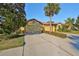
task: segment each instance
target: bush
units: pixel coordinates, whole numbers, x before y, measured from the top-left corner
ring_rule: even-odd
[[[67,37],[66,34],[61,33],[57,32],[51,32],[53,33],[45,32],[46,33],[56,36],[63,38],[66,38]]]
[[[11,34],[11,30],[5,29],[4,28],[4,33],[7,34]]]
[[[64,29],[63,32],[71,32],[71,30]]]
[[[11,33],[13,34],[7,35],[6,34],[7,39],[17,38],[25,35],[23,34]]]
[[[0,27],[0,34],[3,34],[3,31]]]

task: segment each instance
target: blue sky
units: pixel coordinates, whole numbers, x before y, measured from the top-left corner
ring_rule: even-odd
[[[67,19],[69,17],[76,18],[79,14],[79,4],[77,3],[61,3],[60,6],[61,9],[59,13],[57,14],[59,15],[54,15],[54,17],[52,17],[52,21],[57,22],[55,23],[59,22],[63,23],[65,19]],[[44,7],[47,5],[44,3],[27,3],[25,7],[26,17],[28,20],[34,18],[40,21],[45,22],[49,21],[49,17],[45,16],[44,9]]]

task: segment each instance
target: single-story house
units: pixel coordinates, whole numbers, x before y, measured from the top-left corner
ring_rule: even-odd
[[[27,21],[27,25],[32,25],[34,23],[39,23],[42,27],[42,29],[40,28],[42,30],[49,32],[50,30],[50,24],[48,23],[44,23],[39,21],[35,19],[31,19]],[[59,28],[60,26],[62,29],[62,24],[60,23],[52,23],[52,32],[56,32]],[[39,27],[38,25],[37,28]],[[35,30],[37,30],[36,28]],[[27,29],[26,30],[27,32]]]

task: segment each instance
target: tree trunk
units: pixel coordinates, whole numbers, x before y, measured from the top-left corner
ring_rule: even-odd
[[[52,16],[50,16],[50,34],[52,31]]]

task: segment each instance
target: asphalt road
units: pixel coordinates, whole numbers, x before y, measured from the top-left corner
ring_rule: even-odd
[[[67,38],[63,39],[58,37],[55,37],[55,36],[43,33],[39,34],[26,34],[25,39],[25,43],[24,50],[23,52],[23,47],[19,47],[6,50],[0,51],[0,55],[5,56],[23,56],[21,55],[28,56],[72,56],[77,55],[75,56],[79,55],[79,51],[75,49],[75,47],[71,44],[73,41]]]

